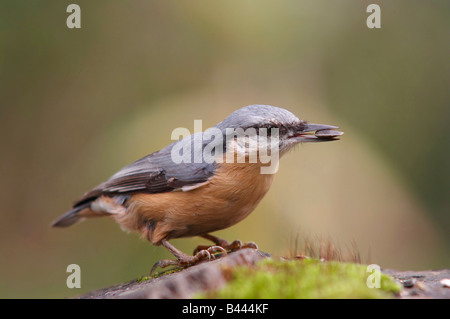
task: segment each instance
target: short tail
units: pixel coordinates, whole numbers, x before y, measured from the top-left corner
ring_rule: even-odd
[[[62,215],[51,224],[52,227],[67,227],[72,225],[77,222],[82,221],[83,217],[79,215],[79,212],[85,209],[90,207],[91,202],[88,202],[81,205],[75,207]]]

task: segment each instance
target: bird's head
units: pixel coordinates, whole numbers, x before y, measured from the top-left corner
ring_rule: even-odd
[[[285,109],[268,105],[250,105],[239,109],[230,114],[225,120],[217,124],[216,127],[222,130],[225,137],[231,132],[233,134],[239,130],[245,132],[247,143],[253,132],[253,137],[267,136],[269,141],[272,145],[272,147],[277,146],[281,155],[299,143],[314,142],[320,142],[337,140],[343,133],[335,130],[336,126],[320,124],[311,124],[299,119],[292,113]],[[277,135],[275,139],[270,138],[274,135]]]

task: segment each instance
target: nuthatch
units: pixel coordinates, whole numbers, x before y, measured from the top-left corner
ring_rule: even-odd
[[[154,265],[152,273],[156,266],[165,267],[171,265],[188,266],[204,260],[214,258],[214,252],[223,252],[247,247],[258,248],[254,243],[243,244],[237,240],[231,243],[209,233],[227,228],[239,222],[252,212],[270,188],[274,173],[263,174],[261,169],[267,166],[267,161],[258,160],[248,161],[250,155],[262,153],[261,145],[268,146],[272,153],[281,156],[298,143],[336,140],[343,133],[335,130],[335,126],[308,123],[299,119],[292,113],[282,108],[266,105],[250,105],[235,111],[213,128],[220,136],[213,136],[209,130],[188,136],[121,169],[109,179],[88,192],[74,204],[72,209],[53,222],[52,226],[65,227],[89,217],[108,216],[118,222],[123,229],[136,232],[156,246],[163,245],[175,256],[177,260],[161,260]],[[172,238],[200,236],[213,242],[215,246],[198,246],[192,256],[184,253],[169,243]],[[174,160],[174,156],[181,150],[190,152],[184,161]],[[197,157],[196,153],[207,150],[211,153],[213,161]],[[255,133],[243,137],[235,133],[239,129]],[[240,156],[246,160],[235,160]],[[263,141],[268,143],[259,143],[259,137]]]

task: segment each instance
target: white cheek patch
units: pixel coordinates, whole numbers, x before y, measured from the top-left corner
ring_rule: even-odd
[[[261,174],[273,174],[278,171],[279,159],[279,148],[280,142],[277,134],[270,137],[252,135],[254,136],[240,136],[230,141],[226,155],[226,162],[231,163],[235,162],[240,163],[256,163],[269,164],[261,167]]]
[[[236,152],[239,159],[239,156],[244,157],[249,157],[249,162],[252,163],[256,163],[257,161],[258,151],[260,146],[259,145],[258,138],[255,134],[254,136],[249,136],[237,137],[232,143],[232,147]]]

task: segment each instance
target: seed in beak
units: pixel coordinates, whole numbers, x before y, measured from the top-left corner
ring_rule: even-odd
[[[319,138],[332,138],[340,136],[344,134],[343,132],[333,130],[329,130],[325,129],[326,130],[319,130],[315,132],[315,136]]]

